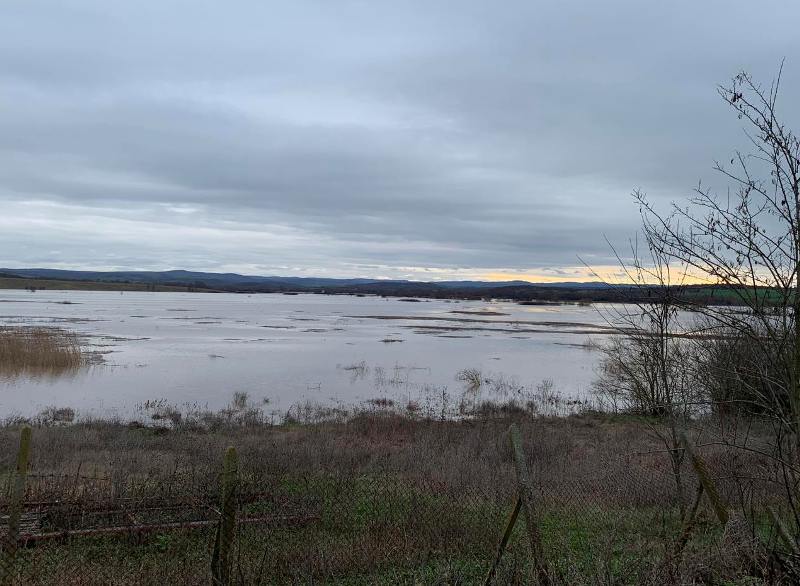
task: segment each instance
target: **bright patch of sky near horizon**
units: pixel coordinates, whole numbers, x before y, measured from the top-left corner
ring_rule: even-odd
[[[745,68],[768,83],[786,57],[782,104],[795,104],[800,93],[800,39],[795,32],[800,6],[787,2],[592,2],[588,0],[494,3],[473,1],[411,2],[356,1],[230,2],[151,1],[135,3],[10,0],[0,11],[0,266],[90,269],[182,269],[304,276],[469,279],[590,280],[581,260],[613,274],[614,260],[605,238],[621,248],[636,232],[639,220],[629,192],[641,187],[661,206],[688,196],[699,179],[725,190],[710,168],[747,143],[740,124],[715,93],[715,86]]]

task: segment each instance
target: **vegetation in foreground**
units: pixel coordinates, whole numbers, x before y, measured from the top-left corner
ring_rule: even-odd
[[[767,582],[776,562],[758,542],[773,538],[774,528],[760,512],[761,535],[721,528],[708,501],[701,501],[687,547],[676,554],[684,526],[671,480],[671,465],[652,429],[657,420],[618,415],[586,414],[562,418],[533,417],[528,413],[445,421],[400,415],[378,408],[341,418],[321,417],[317,422],[270,424],[224,418],[212,428],[192,424],[155,427],[104,421],[87,421],[66,425],[51,422],[34,427],[26,510],[39,512],[40,530],[62,535],[21,551],[18,583],[54,584],[159,583],[194,584],[208,580],[215,525],[114,535],[67,536],[66,530],[180,519],[218,518],[222,458],[227,446],[235,446],[239,456],[239,518],[268,517],[267,521],[239,524],[234,543],[232,584],[480,584],[496,554],[498,541],[515,499],[517,483],[508,443],[508,425],[516,422],[522,430],[550,580],[562,584],[720,583],[745,576]],[[758,457],[732,462],[722,445],[704,447],[704,457],[732,511],[753,511],[775,498],[768,488],[758,486],[758,499],[743,501],[735,486],[721,479],[758,467]],[[524,524],[517,525],[499,569],[495,584],[530,584],[533,570]],[[0,454],[15,453],[20,426],[11,422],[0,430]],[[735,432],[734,420],[704,422],[706,440]],[[767,430],[751,420],[746,426],[754,437]]]

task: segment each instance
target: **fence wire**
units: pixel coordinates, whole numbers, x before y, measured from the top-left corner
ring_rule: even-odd
[[[236,497],[236,527],[231,548],[231,584],[482,584],[498,553],[498,543],[517,496],[513,469],[508,466],[491,479],[449,479],[406,477],[388,470],[367,475],[299,474],[241,476]],[[747,553],[759,543],[775,542],[774,526],[767,521],[767,506],[780,508],[782,496],[766,478],[746,478],[724,453],[709,459],[709,467],[733,519],[726,527],[718,522],[707,499],[700,498],[687,535],[687,520],[701,485],[686,458],[676,468],[669,452],[611,456],[586,478],[554,473],[550,462],[546,475],[532,448],[528,454],[533,498],[550,582],[569,584],[628,584],[681,582],[676,576],[702,578],[713,573],[717,564],[751,563]],[[183,474],[160,478],[87,475],[58,476],[30,470],[22,503],[18,539],[11,542],[8,532],[12,474],[0,505],[0,535],[4,552],[2,572],[6,584],[195,584],[211,582],[211,563],[220,515],[219,480]],[[534,579],[534,566],[522,521],[513,530],[494,577],[494,584],[528,584]],[[13,564],[8,563],[11,550],[17,550]],[[565,470],[575,464],[564,459]]]

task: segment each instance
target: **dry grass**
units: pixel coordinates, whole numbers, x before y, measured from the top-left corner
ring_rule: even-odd
[[[212,429],[181,423],[169,429],[106,421],[84,421],[71,425],[38,425],[34,430],[28,498],[35,501],[76,499],[83,504],[102,503],[111,498],[151,498],[214,499],[223,452],[230,444],[238,449],[243,493],[285,494],[300,503],[323,504],[321,520],[307,527],[292,529],[248,529],[240,535],[241,555],[246,568],[257,568],[267,550],[267,583],[384,584],[481,584],[517,486],[506,432],[513,421],[521,427],[549,558],[553,562],[554,584],[665,584],[664,555],[680,530],[668,458],[652,433],[653,422],[635,418],[588,414],[564,418],[533,418],[526,414],[457,421],[440,421],[372,411],[334,422],[312,424],[252,425],[232,419]],[[59,560],[62,574],[81,576],[80,584],[123,583],[136,574],[138,583],[164,583],[163,571],[170,570],[170,584],[197,583],[205,580],[209,535],[185,536],[169,534],[138,541],[77,541],[31,550],[31,568],[47,568],[45,561]],[[720,533],[704,503],[700,530],[684,560],[673,568],[679,583],[722,582],[752,571],[740,566],[756,559],[720,540]],[[520,530],[514,539],[501,584],[525,584],[525,537]],[[732,458],[723,450],[708,446],[702,453],[717,478],[731,477]],[[19,438],[17,425],[0,426],[0,453],[13,454]],[[721,483],[720,490],[732,507],[741,510],[734,487]],[[758,470],[755,460],[737,461],[738,472]],[[706,422],[706,440],[720,432],[712,421]],[[598,581],[598,567],[609,575]],[[736,551],[730,560],[721,554]],[[239,583],[266,583],[254,579]]]
[[[56,328],[36,327],[2,327],[0,331],[0,377],[15,377],[23,375],[44,376],[54,376],[75,371],[86,363],[78,337],[75,333]]]
[[[512,492],[515,480],[506,431],[512,421],[521,426],[536,483],[548,501],[561,504],[571,499],[595,506],[660,506],[675,500],[668,459],[659,440],[653,434],[651,421],[590,414],[561,418],[534,418],[508,409],[492,417],[459,421],[440,421],[403,416],[390,411],[370,410],[343,420],[307,424],[287,423],[274,425],[222,416],[214,427],[202,427],[184,420],[173,427],[145,427],[137,423],[83,420],[68,426],[51,426],[45,418],[34,420],[34,468],[41,473],[68,476],[89,472],[91,476],[164,479],[185,473],[214,485],[221,457],[229,444],[239,448],[242,470],[251,476],[335,474],[352,478],[388,474],[406,482],[437,483],[451,491],[466,490],[488,495]],[[16,423],[0,426],[0,452],[11,455],[19,438]],[[704,451],[710,467],[722,475],[727,460],[723,449],[708,448]],[[709,441],[718,433],[710,423],[703,433]],[[739,457],[738,466],[755,466],[753,459]]]

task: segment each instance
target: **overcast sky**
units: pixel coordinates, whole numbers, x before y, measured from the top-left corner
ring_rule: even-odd
[[[786,57],[782,102],[791,119],[800,97],[800,4],[792,1],[454,1],[141,1],[137,2],[4,0],[0,5],[0,266],[99,269],[186,269],[286,275],[396,277],[419,279],[525,277],[536,280],[586,279],[578,257],[599,267],[611,264],[606,238],[621,245],[636,232],[639,219],[629,193],[640,187],[661,205],[688,196],[700,178],[714,185],[713,163],[745,144],[740,124],[714,89],[744,68],[768,83]]]

